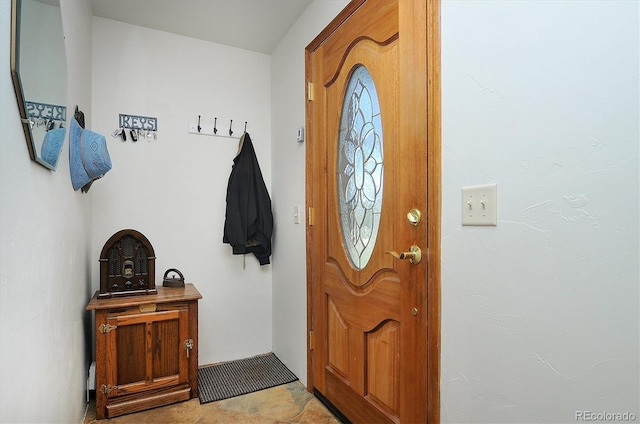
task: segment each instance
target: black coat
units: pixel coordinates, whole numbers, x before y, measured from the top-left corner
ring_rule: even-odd
[[[238,154],[235,158],[227,188],[226,209],[223,242],[232,245],[234,255],[238,254],[253,253],[262,265],[270,264],[271,246],[271,239],[273,231],[273,217],[271,207],[271,200],[265,184],[249,134],[244,133],[240,142],[241,146]]]

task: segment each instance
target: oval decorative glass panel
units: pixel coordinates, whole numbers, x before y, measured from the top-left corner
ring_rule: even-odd
[[[346,89],[342,107],[338,140],[337,179],[340,222],[344,245],[353,266],[357,269],[363,269],[371,258],[379,228],[383,191],[383,147],[382,124],[378,96],[372,77],[364,65],[357,65],[353,70]]]

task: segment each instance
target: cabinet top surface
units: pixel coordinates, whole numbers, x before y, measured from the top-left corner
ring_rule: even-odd
[[[98,299],[99,291],[96,292],[85,309],[90,310],[107,309],[117,307],[125,307],[134,306],[151,303],[165,303],[179,301],[188,301],[201,299],[202,296],[192,283],[187,283],[184,288],[156,287],[157,294],[126,296],[122,296],[102,299]]]

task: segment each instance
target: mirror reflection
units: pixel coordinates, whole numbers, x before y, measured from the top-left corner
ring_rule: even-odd
[[[12,34],[12,75],[26,139],[31,159],[50,169],[55,171],[66,133],[66,83],[67,73],[62,20],[59,0],[12,0],[13,29]]]

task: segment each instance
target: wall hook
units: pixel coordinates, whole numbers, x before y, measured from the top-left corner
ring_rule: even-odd
[[[201,132],[201,127],[200,123],[201,115],[198,115],[198,122],[197,131],[200,132]]]
[[[245,133],[246,133],[247,121],[245,121],[244,132]]]
[[[214,120],[214,126],[213,130],[214,134],[217,134],[217,117],[215,117]]]
[[[233,135],[232,126],[233,120],[230,121],[229,136],[232,136]]]

